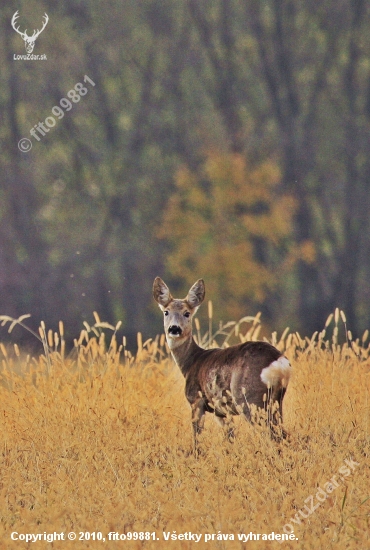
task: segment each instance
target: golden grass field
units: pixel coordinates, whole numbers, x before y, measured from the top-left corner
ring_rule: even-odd
[[[56,336],[41,329],[46,354],[36,358],[27,357],[17,348],[1,346],[1,473],[0,548],[112,549],[161,548],[269,549],[281,548],[370,550],[370,420],[370,354],[368,341],[337,345],[338,324],[342,322],[337,311],[328,329],[335,332],[328,341],[322,332],[311,340],[285,333],[279,342],[274,334],[271,340],[292,360],[293,376],[284,403],[284,423],[290,434],[290,441],[279,444],[270,440],[266,429],[251,426],[238,417],[236,443],[225,442],[221,430],[209,414],[201,441],[203,451],[199,459],[191,454],[192,436],[189,406],[184,398],[182,376],[168,355],[163,337],[141,344],[140,335],[138,356],[133,357],[111,337],[98,318],[95,327],[86,326],[69,357],[64,358],[63,327]],[[238,534],[283,532],[288,524],[293,525],[296,540],[285,542],[259,540],[244,542],[238,540]],[[27,542],[11,539],[11,533],[30,534],[68,533],[77,533],[77,540]],[[110,531],[122,534],[149,532],[151,540],[100,541],[91,539],[99,532],[106,538]],[[163,540],[163,532],[178,535],[188,533],[202,534],[201,542]],[[241,339],[257,339],[258,327],[256,321],[248,332]],[[315,499],[319,487],[327,490],[327,498]],[[311,507],[310,494],[316,509],[309,515],[305,506]],[[233,535],[235,540],[216,540],[221,535]],[[81,533],[91,533],[90,540],[78,540]],[[327,485],[334,475],[339,486]],[[215,537],[205,542],[205,534]]]

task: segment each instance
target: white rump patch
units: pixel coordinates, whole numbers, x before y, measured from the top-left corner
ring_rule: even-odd
[[[288,359],[282,355],[280,358],[273,362],[267,367],[263,369],[260,376],[262,381],[269,388],[278,386],[287,387],[289,380],[291,372],[291,366]]]

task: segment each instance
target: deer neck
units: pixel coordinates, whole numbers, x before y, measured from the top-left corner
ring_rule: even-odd
[[[180,369],[185,378],[186,377],[194,361],[194,357],[204,350],[198,346],[194,340],[191,334],[185,341],[181,342],[177,342],[172,340],[168,341],[169,346],[173,357],[176,363]]]

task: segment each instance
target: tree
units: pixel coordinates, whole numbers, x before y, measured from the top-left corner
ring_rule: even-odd
[[[279,194],[280,173],[275,163],[266,162],[254,167],[241,154],[209,151],[198,171],[194,172],[183,166],[178,170],[176,178],[176,190],[165,208],[163,221],[158,235],[169,244],[169,252],[165,258],[169,275],[181,281],[183,293],[196,279],[204,276],[209,296],[215,304],[217,316],[235,320],[263,305],[271,317],[278,296],[287,274],[300,255],[299,251],[292,246],[292,222],[296,205],[294,199],[287,194]],[[306,245],[306,260],[308,250]]]

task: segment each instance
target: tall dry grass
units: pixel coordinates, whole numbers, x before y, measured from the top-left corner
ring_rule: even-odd
[[[168,355],[163,336],[142,344],[139,334],[137,357],[133,357],[113,339],[105,344],[107,326],[98,319],[94,327],[85,326],[70,357],[65,357],[62,324],[58,334],[47,333],[44,326],[39,330],[45,353],[38,358],[27,357],[16,347],[14,353],[1,344],[2,366],[0,392],[1,474],[0,547],[9,549],[53,547],[59,549],[98,548],[251,548],[350,549],[365,550],[370,548],[369,451],[370,436],[369,407],[370,352],[367,341],[347,342],[339,346],[338,336],[341,320],[337,311],[329,326],[333,332],[329,340],[323,332],[309,339],[286,333],[279,341],[274,333],[272,340],[292,361],[294,372],[285,400],[285,425],[291,435],[290,441],[279,445],[270,440],[266,430],[251,426],[239,418],[236,442],[232,445],[223,440],[222,432],[209,414],[202,440],[203,453],[198,459],[189,453],[192,446],[190,411],[184,396],[182,376]],[[155,532],[160,541],[75,541],[26,543],[11,540],[10,533],[49,533],[58,532],[103,532]],[[304,520],[298,511],[304,509],[306,500],[337,474],[347,458],[358,463],[311,515]],[[283,526],[291,523],[296,514],[302,523],[294,523],[295,541],[281,543],[266,541],[238,542],[237,533],[284,533]],[[236,541],[163,541],[162,531],[173,533],[233,534]],[[259,321],[255,318],[246,334],[239,323],[220,329],[215,339],[228,339],[231,334],[241,339],[258,338]],[[204,337],[211,343],[214,339],[209,334]]]

